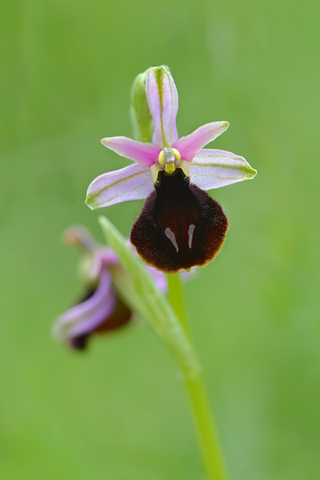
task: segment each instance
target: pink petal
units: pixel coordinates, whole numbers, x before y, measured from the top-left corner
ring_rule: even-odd
[[[257,172],[252,168],[244,158],[227,151],[210,149],[203,149],[197,154],[189,165],[190,182],[194,184],[203,190],[207,190],[221,187],[249,179],[254,178]]]
[[[217,137],[226,130],[229,126],[229,122],[214,122],[212,123],[206,124],[200,127],[192,133],[188,135],[177,140],[172,146],[180,152],[181,158],[183,160],[190,162],[197,153],[206,145]]]
[[[91,332],[104,323],[113,312],[116,304],[116,296],[114,295],[107,297],[102,304],[94,311],[89,314],[88,316],[83,318],[80,322],[75,324],[70,332],[69,331],[68,338],[80,336]]]
[[[178,96],[176,87],[173,79],[169,71],[163,67],[155,67],[148,70],[146,78],[146,93],[150,110],[154,124],[153,142],[160,146],[162,150],[165,147],[170,147],[173,143],[178,138],[176,124],[176,119],[178,108]]]
[[[139,142],[129,138],[122,136],[117,137],[107,137],[102,139],[101,143],[108,148],[114,151],[120,155],[134,161],[143,167],[149,168],[157,162],[159,154],[161,150],[158,146],[151,143],[145,143]]]
[[[53,328],[53,333],[56,338],[63,339],[70,338],[88,333],[96,328],[109,317],[114,310],[116,299],[111,283],[111,278],[110,274],[106,269],[102,269],[100,275],[98,288],[90,298],[71,308],[63,314],[58,317]]]
[[[103,174],[96,178],[88,187],[86,202],[91,209],[94,209],[107,206],[121,202],[130,200],[145,199],[150,194],[154,187],[151,171],[150,169],[143,168],[139,165],[133,164],[121,169]]]

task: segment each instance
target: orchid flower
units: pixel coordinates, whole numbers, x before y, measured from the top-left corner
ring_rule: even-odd
[[[228,221],[222,210],[221,206],[204,191],[228,185],[255,177],[256,173],[244,158],[227,151],[202,148],[227,129],[229,125],[226,121],[214,122],[203,125],[189,135],[178,138],[176,123],[178,107],[178,95],[174,81],[168,69],[162,66],[151,68],[145,72],[145,93],[153,123],[153,133],[152,142],[140,142],[123,136],[103,138],[102,145],[135,162],[133,164],[118,170],[100,175],[90,185],[87,192],[86,204],[92,209],[103,207],[129,200],[147,199],[142,210],[131,231],[130,239],[138,253],[147,264],[167,273],[175,273],[183,269],[189,270],[193,266],[203,266],[214,259],[221,249],[228,229]]]
[[[132,321],[133,317],[133,312],[119,296],[113,284],[111,272],[112,267],[120,268],[117,256],[111,248],[102,245],[95,241],[87,229],[81,226],[72,226],[64,234],[64,242],[71,246],[81,246],[83,253],[80,265],[80,273],[86,285],[85,295],[72,307],[57,318],[53,327],[53,335],[57,338],[68,342],[75,349],[82,350],[86,348],[89,337],[94,333],[106,333],[116,330]],[[165,275],[151,267],[147,267],[154,281],[160,290],[165,292],[167,288]]]

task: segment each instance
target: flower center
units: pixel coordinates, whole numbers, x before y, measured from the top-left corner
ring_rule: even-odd
[[[178,150],[174,148],[170,147],[166,147],[160,152],[157,163],[151,167],[152,174],[154,183],[158,185],[160,181],[159,178],[159,172],[164,171],[166,175],[171,175],[175,173],[177,168],[183,169],[185,176],[189,178],[189,171],[187,162],[183,161]]]
[[[179,151],[173,148],[167,147],[165,147],[160,153],[158,159],[159,164],[163,166],[166,173],[170,174],[174,173],[175,169],[180,166],[180,159],[181,157]]]

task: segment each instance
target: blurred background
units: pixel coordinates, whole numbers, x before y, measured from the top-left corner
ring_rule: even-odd
[[[127,161],[100,145],[103,136],[132,135],[128,112],[130,87],[136,75],[153,65],[169,65],[179,92],[178,132],[183,136],[208,121],[229,120],[231,128],[214,142],[213,146],[243,155],[258,172],[256,179],[212,192],[230,220],[231,228],[221,255],[185,286],[190,323],[215,412],[231,480],[295,480],[320,478],[319,449],[320,436],[319,261],[318,183],[319,177],[319,5],[315,0],[254,2],[250,0],[224,2],[181,0],[154,2],[48,0],[4,1],[0,21],[1,88],[0,99],[1,144],[0,177],[1,318],[0,477],[6,480],[67,480],[205,479],[182,385],[177,379],[173,360],[145,324],[105,337],[93,338],[88,351],[80,355],[50,338],[52,320],[82,294],[82,285],[76,276],[78,253],[62,245],[61,232],[72,223],[83,223],[102,241],[97,218],[103,212],[127,236],[143,202],[129,202],[92,213],[83,203],[87,186],[97,175],[126,165]]]

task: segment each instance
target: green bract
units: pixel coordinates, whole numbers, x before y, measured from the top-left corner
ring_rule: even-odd
[[[134,81],[131,91],[130,115],[135,139],[142,142],[152,142],[153,126],[153,120],[149,108],[147,99],[145,86],[146,76],[147,71],[138,75]]]
[[[190,342],[172,308],[165,297],[156,286],[150,274],[146,271],[145,266],[138,256],[134,253],[122,235],[106,217],[100,216],[99,221],[109,246],[113,249],[117,256],[122,268],[127,275],[125,275],[116,267],[112,269],[112,277],[119,294],[131,308],[139,314],[155,331],[167,346],[175,358],[178,365],[184,376],[188,378],[192,378],[198,374],[200,367]]]

